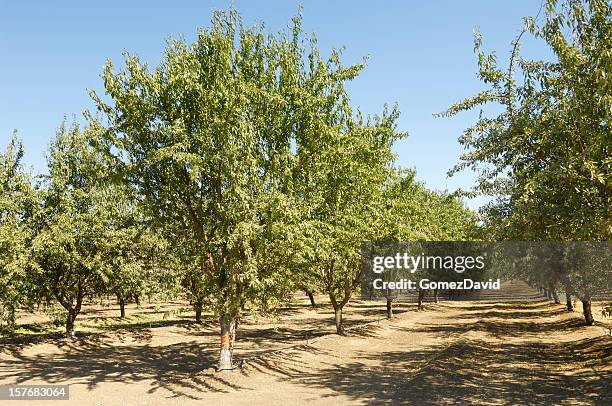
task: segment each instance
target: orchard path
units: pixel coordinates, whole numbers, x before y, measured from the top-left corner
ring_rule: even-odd
[[[401,317],[381,327],[365,328],[348,337],[320,341],[309,348],[248,366],[246,372],[248,378],[236,381],[253,387],[258,395],[249,398],[250,404],[289,404],[296,402],[307,404],[388,404],[392,402],[417,405],[432,404],[597,404],[612,405],[612,338],[604,336],[598,327],[583,327],[576,314],[567,314],[563,307],[545,302],[495,304],[478,302],[462,302],[434,306],[432,310]],[[248,391],[213,397],[220,402],[230,404],[248,395]]]
[[[162,405],[207,404],[221,405],[364,404],[583,404],[612,404],[612,339],[597,326],[583,327],[578,313],[568,313],[563,306],[544,301],[507,302],[503,303],[465,301],[428,304],[426,311],[407,311],[390,320],[353,328],[346,337],[321,336],[308,345],[285,350],[249,361],[238,372],[217,374],[199,367],[209,352],[190,345],[130,343],[127,349],[120,345],[95,343],[79,344],[81,348],[42,354],[41,344],[0,357],[0,383],[70,383],[71,401],[57,404],[94,405]]]

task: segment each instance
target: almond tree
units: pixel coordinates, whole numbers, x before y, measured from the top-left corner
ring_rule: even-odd
[[[38,296],[49,301],[58,301],[66,311],[66,336],[73,339],[75,319],[81,311],[84,297],[102,292],[106,277],[103,254],[105,239],[105,231],[110,224],[109,219],[112,214],[105,210],[102,202],[110,197],[99,188],[100,161],[87,141],[88,137],[76,124],[67,129],[63,123],[51,145],[48,159],[49,171],[42,193],[42,206],[36,218],[34,225],[35,236],[32,243],[31,253],[35,268],[31,276],[36,283]]]
[[[316,60],[308,70],[305,44],[301,37],[300,18],[296,17],[290,30],[277,35],[266,35],[261,27],[245,28],[234,10],[214,13],[211,29],[200,29],[196,42],[190,45],[181,40],[169,40],[160,65],[151,70],[135,56],[126,54],[125,67],[116,74],[110,61],[102,74],[110,104],[91,93],[106,121],[97,127],[99,145],[114,162],[116,171],[143,193],[151,215],[171,237],[178,256],[190,269],[195,299],[204,300],[218,318],[220,326],[219,370],[233,369],[232,354],[238,321],[247,309],[268,309],[291,292],[293,279],[285,258],[293,252],[291,235],[296,226],[292,171],[295,159],[292,154],[298,133],[315,132],[324,124],[307,119],[315,114],[313,100],[322,105],[328,102],[309,85],[319,73]],[[343,75],[329,75],[327,80],[344,81]]]
[[[456,196],[427,189],[423,184],[415,180],[416,173],[412,171],[393,171],[385,187],[384,201],[385,201],[383,221],[379,237],[380,241],[405,242],[430,241],[463,241],[473,239],[477,230],[475,214],[464,206],[463,202]],[[433,280],[447,280],[456,275],[447,271],[431,270],[427,276]],[[393,314],[392,305],[393,293],[389,290],[387,294],[387,317],[391,318]],[[418,308],[423,309],[422,302],[427,292],[419,288],[418,293]],[[434,290],[434,298],[437,303],[438,291]]]
[[[4,322],[9,330],[15,326],[15,312],[19,307],[28,305],[32,298],[30,293],[31,289],[27,276],[28,264],[28,252],[27,248],[31,241],[32,235],[29,223],[35,211],[37,204],[35,191],[32,187],[29,174],[25,171],[21,162],[24,150],[22,145],[14,135],[4,152],[0,151],[0,325]]]
[[[142,294],[157,291],[163,291],[167,293],[177,292],[178,289],[171,289],[177,283],[178,275],[168,269],[176,265],[172,253],[160,232],[153,227],[143,214],[138,194],[128,190],[123,186],[107,182],[102,192],[108,197],[102,201],[102,209],[108,216],[108,221],[104,233],[103,257],[106,270],[105,291],[116,296],[120,309],[120,316],[125,318],[125,305],[132,298],[139,304],[139,299]]]
[[[476,192],[498,197],[487,209],[489,227],[499,238],[524,240],[609,241],[612,236],[612,128],[612,88],[610,84],[612,61],[612,9],[606,0],[569,0],[558,3],[551,0],[544,3],[545,15],[540,27],[532,17],[525,20],[525,29],[513,44],[508,68],[498,67],[495,55],[482,53],[480,35],[476,39],[480,77],[490,88],[451,107],[445,114],[450,115],[485,104],[500,104],[503,111],[495,117],[481,116],[478,122],[466,131],[460,141],[468,150],[455,170],[470,168],[481,173]],[[609,267],[575,269],[571,272],[581,274],[562,278],[567,293],[575,293],[583,303],[586,324],[592,324],[590,302],[595,292],[610,289]],[[520,39],[525,32],[545,41],[555,57],[550,61],[533,61],[520,58]],[[579,286],[571,283],[572,279],[581,281]]]
[[[394,157],[391,148],[394,141],[404,135],[396,130],[396,123],[399,113],[397,109],[383,112],[382,116],[365,120],[359,114],[354,116],[348,105],[348,96],[341,85],[329,80],[321,73],[321,83],[315,82],[311,85],[336,102],[317,109],[320,117],[312,117],[327,126],[320,126],[319,131],[300,134],[297,144],[297,191],[302,209],[302,237],[306,242],[305,269],[316,278],[320,290],[328,295],[334,310],[336,331],[340,335],[344,334],[343,309],[360,283],[360,250],[362,241],[379,239],[385,215],[383,189],[389,176]],[[333,72],[343,72],[348,79],[355,77],[359,70],[347,70],[339,65],[338,55],[334,55],[323,72],[328,75]]]

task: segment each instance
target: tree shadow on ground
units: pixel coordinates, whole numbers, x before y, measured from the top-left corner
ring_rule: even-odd
[[[431,349],[426,351],[390,352],[379,354],[359,353],[357,359],[363,360],[341,365],[332,365],[314,372],[292,376],[307,386],[329,388],[354,400],[371,404],[475,404],[552,404],[567,403],[610,404],[612,383],[610,373],[597,370],[609,363],[611,354],[609,339],[584,342],[549,344],[527,343],[519,345],[507,344],[492,345],[482,341],[459,341],[441,352]],[[568,374],[563,372],[563,367],[573,365],[578,360],[585,360],[585,367]],[[380,366],[372,367],[371,361],[378,361]]]
[[[518,319],[529,318],[538,319],[544,317],[552,317],[570,313],[564,308],[553,308],[555,309],[540,310],[536,312],[527,310],[521,311],[503,311],[491,310],[484,313],[475,311],[467,312],[457,317],[459,318],[466,319],[481,318],[488,319],[497,318],[513,320]]]
[[[34,355],[24,355],[19,351],[11,352],[12,359],[3,359],[1,377],[17,384],[26,382],[32,379],[41,379],[51,384],[58,384],[68,381],[72,384],[86,384],[89,389],[93,389],[99,384],[105,382],[139,382],[147,380],[151,381],[150,393],[155,392],[160,389],[166,389],[174,396],[184,396],[195,398],[194,393],[212,391],[220,393],[243,388],[215,374],[202,375],[203,369],[212,368],[217,360],[217,343],[206,344],[194,341],[161,346],[145,345],[114,345],[96,340],[88,340],[64,344],[62,353],[51,355],[43,353]]]
[[[508,311],[523,310],[541,310],[544,308],[552,309],[553,308],[557,308],[559,305],[553,303],[547,300],[538,300],[540,301],[524,302],[493,303],[483,302],[472,302],[464,309],[469,312],[482,312],[492,310],[504,310]]]
[[[341,394],[357,402],[372,404],[413,404],[417,405],[440,404],[452,405],[457,404],[612,404],[612,340],[605,336],[561,342],[549,342],[531,336],[553,331],[569,334],[584,327],[581,320],[577,317],[566,320],[547,321],[546,318],[564,313],[557,308],[546,310],[550,304],[526,306],[501,304],[486,307],[492,315],[479,305],[468,309],[481,308],[481,319],[466,323],[460,319],[456,324],[439,325],[424,323],[409,327],[389,326],[393,329],[429,333],[447,337],[477,330],[497,337],[520,337],[525,340],[509,342],[502,340],[469,339],[461,336],[449,345],[440,344],[414,351],[355,352],[352,362],[342,364],[331,361],[314,370],[296,368],[283,357],[266,359],[257,364],[260,371],[272,371],[276,375],[294,380],[308,387],[332,389],[331,397]],[[521,318],[534,318],[534,323],[502,316],[500,321],[500,312],[528,308],[533,312],[518,312]]]
[[[284,376],[307,368],[304,364],[294,359],[295,355],[304,351],[315,354],[319,351],[313,347],[304,345],[299,341],[294,349],[254,349],[253,341],[262,342],[277,339],[276,333],[264,331],[257,331],[256,340],[250,335],[237,342],[235,350],[238,362],[246,357],[257,361],[249,362],[253,367],[227,374],[213,372],[217,362],[217,344],[213,341],[205,343],[199,341],[183,342],[164,346],[144,345],[117,345],[97,336],[92,336],[73,341],[61,340],[57,343],[61,350],[60,354],[41,353],[33,355],[25,355],[21,348],[8,351],[10,359],[3,359],[0,379],[20,384],[33,380],[40,379],[50,384],[61,384],[67,382],[74,384],[85,384],[91,391],[101,383],[110,382],[132,383],[150,381],[149,393],[153,393],[163,389],[168,391],[172,397],[184,397],[194,399],[201,399],[200,395],[210,392],[225,392],[248,389],[236,381],[238,376],[249,376],[249,370],[257,370],[262,363],[267,365],[267,372],[272,371],[272,365],[280,359],[292,361],[276,371]]]
[[[585,328],[584,323],[581,319],[573,318],[561,321],[539,321],[534,318],[533,321],[527,321],[521,320],[513,322],[482,319],[469,323],[465,322],[449,325],[433,325],[422,322],[409,330],[414,331],[425,332],[437,334],[460,334],[468,332],[484,332],[498,338],[509,337],[527,337],[553,331],[558,331],[562,330],[568,333],[579,331]]]
[[[241,383],[253,373],[266,373],[284,380],[288,379],[306,387],[330,389],[355,401],[376,404],[400,403],[409,404],[538,404],[581,403],[612,404],[612,383],[609,369],[612,358],[612,341],[607,337],[552,343],[530,338],[530,335],[553,331],[571,332],[582,327],[578,318],[552,322],[540,319],[538,323],[486,315],[487,311],[497,313],[514,309],[524,311],[525,306],[501,305],[484,309],[479,305],[465,309],[470,312],[480,309],[480,319],[473,322],[459,318],[452,324],[419,323],[406,330],[432,333],[446,337],[459,333],[478,331],[501,336],[519,336],[526,339],[519,342],[494,341],[460,338],[448,346],[433,343],[416,351],[392,351],[374,352],[363,350],[353,353],[352,362],[340,364],[332,351],[312,346],[298,346],[303,338],[303,328],[251,329],[239,330],[235,358],[251,358],[245,368],[229,374],[218,374],[211,371],[217,360],[217,342],[209,337],[217,333],[208,327],[190,331],[199,340],[163,345],[151,345],[145,331],[142,342],[119,345],[109,342],[108,337],[92,336],[73,342],[62,342],[60,353],[53,355],[46,353],[28,355],[18,346],[7,350],[10,356],[2,360],[0,379],[17,383],[38,379],[51,383],[85,384],[92,390],[103,382],[150,382],[149,392],[166,396],[200,399],[205,393],[249,390]],[[348,335],[370,337],[378,335],[378,324],[370,324],[351,329]],[[269,343],[279,341],[297,345],[284,351],[270,349]],[[333,321],[313,319],[308,321],[312,329]],[[530,306],[536,317],[546,306]],[[309,359],[322,360],[314,370],[310,365]],[[395,330],[403,327],[389,325]]]
[[[112,324],[110,323],[104,325],[98,326],[99,331],[82,331],[76,330],[75,335],[78,341],[98,341],[104,338],[115,338],[122,339],[130,337],[136,341],[148,341],[152,336],[151,329],[163,327],[179,327],[188,331],[201,330],[205,325],[194,322],[196,321],[174,320],[155,320],[157,321],[145,322],[136,321]],[[10,335],[0,338],[0,353],[10,351],[12,352],[25,349],[26,347],[46,342],[50,342],[61,346],[65,341],[65,333],[56,331],[32,335]]]
[[[7,382],[22,383],[38,379],[53,384],[68,382],[72,384],[85,384],[91,391],[104,382],[121,382],[125,383],[151,381],[149,392],[165,389],[174,397],[198,398],[198,394],[209,392],[223,392],[244,389],[236,380],[236,374],[218,374],[213,372],[218,357],[217,326],[212,324],[198,324],[192,321],[174,320],[162,320],[153,322],[139,322],[105,325],[105,332],[87,333],[77,332],[77,340],[66,340],[60,332],[38,337],[17,337],[2,340],[2,352],[9,356],[3,358],[0,379]],[[301,346],[330,333],[335,323],[331,317],[321,318],[312,317],[303,320],[299,326],[262,328],[251,320],[238,329],[235,356],[236,360],[251,358],[262,359],[273,353],[275,357],[289,357],[295,350],[290,349],[278,354],[279,348],[290,346]],[[175,334],[193,337],[194,341],[165,345],[152,345],[153,331],[156,327],[172,327]],[[363,326],[363,321],[356,315],[345,321],[350,336],[361,337],[376,336],[379,326]],[[33,355],[25,349],[44,342],[55,345],[58,351],[37,353]],[[244,375],[244,371],[238,371],[237,375]],[[360,309],[360,316],[367,309]]]

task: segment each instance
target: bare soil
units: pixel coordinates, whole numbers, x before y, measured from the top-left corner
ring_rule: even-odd
[[[232,372],[214,373],[218,342],[216,323],[197,324],[179,313],[184,303],[166,304],[164,308],[128,307],[128,314],[140,312],[126,322],[114,317],[118,309],[92,308],[80,320],[82,332],[74,342],[49,334],[34,339],[8,338],[0,339],[0,384],[70,384],[70,399],[59,404],[82,405],[170,405],[211,404],[235,405],[342,404],[573,404],[612,404],[612,337],[606,335],[604,324],[584,327],[579,311],[568,313],[563,306],[544,301],[498,303],[469,301],[426,304],[426,311],[417,311],[414,304],[399,304],[393,320],[384,320],[384,303],[354,301],[346,311],[348,334],[343,337],[334,335],[332,311],[327,305],[311,311],[304,302],[281,310],[277,319],[248,317],[239,327],[235,355],[242,367]],[[176,316],[156,319],[150,315],[160,313]],[[11,401],[10,404],[38,404],[31,401]],[[28,322],[44,321],[33,314]],[[55,404],[51,401],[39,401],[43,405]],[[597,305],[593,311],[599,317]],[[179,309],[175,314],[167,309]]]

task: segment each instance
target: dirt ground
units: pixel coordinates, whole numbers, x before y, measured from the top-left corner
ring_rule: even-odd
[[[393,320],[382,320],[384,304],[355,301],[346,312],[348,333],[345,337],[335,336],[331,310],[325,306],[313,311],[303,304],[281,310],[278,320],[248,318],[240,327],[235,352],[236,359],[245,361],[235,372],[214,373],[218,340],[215,324],[199,325],[176,312],[177,317],[139,323],[137,315],[128,322],[111,317],[111,309],[92,309],[80,320],[86,331],[73,341],[44,336],[31,340],[2,339],[0,354],[0,384],[70,384],[70,401],[40,401],[39,404],[102,405],[162,405],[219,404],[223,405],[356,404],[612,404],[612,337],[606,335],[602,325],[583,327],[580,312],[568,313],[563,306],[544,301],[498,303],[469,301],[428,304],[426,311],[416,311],[414,304],[400,304]],[[96,317],[103,321],[97,331],[93,327]],[[143,306],[142,313],[161,311]],[[182,304],[167,305],[180,310]],[[136,312],[132,305],[127,312]],[[10,401],[15,405],[27,402]]]

